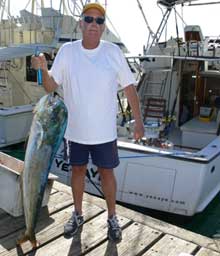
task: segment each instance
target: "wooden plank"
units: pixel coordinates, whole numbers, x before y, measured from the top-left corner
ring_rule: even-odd
[[[201,248],[196,254],[196,256],[220,256],[220,253],[218,252],[212,251],[208,249],[204,248]]]
[[[16,218],[7,214],[6,214],[4,218],[0,218],[0,238],[4,237],[16,231],[17,230],[24,228],[25,224],[24,223],[24,217],[22,216]],[[63,192],[58,192],[60,193],[55,193],[51,195],[48,204],[48,210],[49,214],[52,214],[57,211],[72,204],[73,202],[72,198],[67,194]],[[45,211],[47,207],[45,207],[40,210]]]
[[[136,222],[138,222],[148,226],[161,232],[172,235],[178,238],[194,243],[211,250],[219,251],[220,253],[220,241],[207,237],[195,233],[178,227],[168,223],[159,220],[143,214],[142,213],[138,213],[135,211],[124,207],[119,205],[117,205],[117,213],[123,216]],[[106,206],[105,200],[101,198],[85,193],[84,196],[84,200],[92,204],[105,208]],[[54,181],[54,183],[53,187],[58,190],[69,194],[70,195],[72,194],[71,187],[56,181]]]
[[[66,193],[70,195],[71,197],[72,195],[72,191],[71,187],[64,184],[60,182],[56,181],[54,181],[53,186],[53,188],[59,191],[65,192]]]
[[[49,216],[45,214],[43,214],[37,224],[36,231],[36,236],[41,246],[62,235],[63,235],[63,226],[66,221],[70,218],[72,211],[72,206],[64,209]],[[22,231],[17,231],[0,240],[0,255],[8,256],[17,255],[16,241],[21,233],[24,232],[24,228]],[[83,203],[85,218],[87,221],[103,211],[103,209],[85,202]],[[29,241],[21,245],[21,250],[22,248],[23,253],[27,253],[33,250]]]
[[[72,196],[68,196],[70,195],[66,193],[61,191],[62,192],[55,193],[51,195],[48,204],[48,209],[50,214],[51,214],[61,209],[71,205],[73,204],[73,201]]]
[[[107,241],[98,247],[87,254],[87,255],[92,256],[103,255],[107,256],[118,255],[131,256],[136,255],[140,255],[142,251],[145,251],[145,248],[153,243],[161,237],[162,233],[154,230],[146,226],[136,222],[133,223],[133,224],[129,226],[124,230],[122,235],[123,237],[122,241],[116,246],[115,243],[114,243]]]
[[[50,194],[51,195],[55,193],[60,192],[56,189],[55,189],[52,187]]]
[[[44,245],[46,246],[41,247],[36,251],[35,256],[50,256],[79,255],[84,254],[88,251],[97,246],[102,242],[107,240],[107,212],[105,212],[88,222],[84,224],[82,230],[72,239],[65,239],[64,237],[60,237],[49,244]],[[129,224],[131,221],[126,218],[119,216],[119,224],[123,227]]]
[[[180,253],[192,253],[197,247],[197,245],[183,240],[170,235],[166,235],[160,240],[146,252],[143,256],[159,256],[157,255],[164,256],[179,256]]]
[[[142,214],[130,209],[120,205],[117,205],[117,213],[136,222],[146,225],[152,228],[167,234],[169,234],[179,238],[199,245],[206,248],[220,252],[220,240],[218,241],[211,238],[207,237],[201,235],[190,231],[162,221],[158,219],[153,218],[147,215]],[[91,195],[87,193],[85,193],[84,200],[93,204],[97,205],[101,207],[105,207],[105,201],[101,198],[96,197]],[[67,186],[64,190],[66,189],[68,192],[68,188]],[[57,187],[60,184],[56,184]]]

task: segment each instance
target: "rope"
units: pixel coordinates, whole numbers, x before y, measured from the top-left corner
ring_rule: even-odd
[[[100,194],[102,197],[103,195],[103,199],[105,197],[104,194],[94,182],[92,181],[89,173],[87,169],[86,176],[90,182],[96,189]]]

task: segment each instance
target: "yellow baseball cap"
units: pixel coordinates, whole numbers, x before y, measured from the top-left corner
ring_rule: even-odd
[[[90,3],[86,4],[83,8],[82,13],[83,14],[88,10],[93,8],[99,10],[101,12],[104,17],[105,15],[105,10],[104,8],[101,4],[97,3]]]

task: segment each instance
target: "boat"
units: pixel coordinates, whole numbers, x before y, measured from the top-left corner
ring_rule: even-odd
[[[124,101],[119,103],[121,110],[118,115],[118,145],[120,164],[115,170],[117,182],[117,201],[129,204],[185,216],[191,216],[203,211],[220,190],[220,100],[219,96],[220,68],[220,47],[218,38],[204,37],[200,25],[189,25],[184,27],[184,40],[177,36],[161,43],[160,38],[169,19],[170,12],[175,12],[177,5],[198,4],[199,0],[190,1],[182,0],[157,0],[159,7],[165,9],[162,19],[155,34],[151,30],[149,34],[152,38],[146,46],[142,56],[131,56],[127,59],[138,63],[141,70],[140,78],[137,84],[137,89],[140,99],[145,129],[145,137],[139,141],[134,141],[132,135],[134,122],[128,106],[124,107]],[[51,170],[64,183],[70,185],[71,172],[68,164],[63,158],[63,147],[61,147],[54,160]],[[90,162],[88,166],[85,191],[102,197],[99,175],[95,166]]]
[[[26,44],[3,47],[0,48],[0,148],[22,142],[27,139],[33,116],[33,111],[35,104],[45,93],[43,88],[37,85],[35,76],[35,71],[30,80],[30,73],[28,69],[30,66],[30,56],[34,54],[37,48],[46,53],[54,50],[54,47],[50,45],[35,43],[37,44]]]
[[[55,2],[51,1],[47,8],[42,0],[40,7],[37,0],[28,1],[26,8],[20,11],[20,16],[15,16],[11,15],[9,7],[11,6],[10,0],[0,0],[0,148],[19,143],[27,139],[33,116],[33,110],[36,104],[45,93],[43,87],[38,85],[36,72],[31,66],[31,56],[37,52],[44,52],[48,62],[48,67],[51,66],[57,51],[63,43],[76,40],[81,38],[81,33],[78,24],[79,17],[83,4],[87,1],[74,1],[72,4],[67,1],[60,0]],[[108,27],[105,32],[103,38],[119,45],[124,52],[128,50],[121,41],[117,34]],[[57,10],[53,5],[57,6]],[[40,13],[36,11],[40,9]]]

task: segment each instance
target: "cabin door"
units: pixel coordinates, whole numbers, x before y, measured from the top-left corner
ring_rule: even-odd
[[[199,110],[200,106],[204,104],[204,79],[201,78],[199,74],[199,69],[198,64],[192,63],[187,62],[189,63],[184,63],[184,67],[183,70],[181,83],[180,98],[180,107],[179,124],[181,125],[195,116],[199,115]]]

